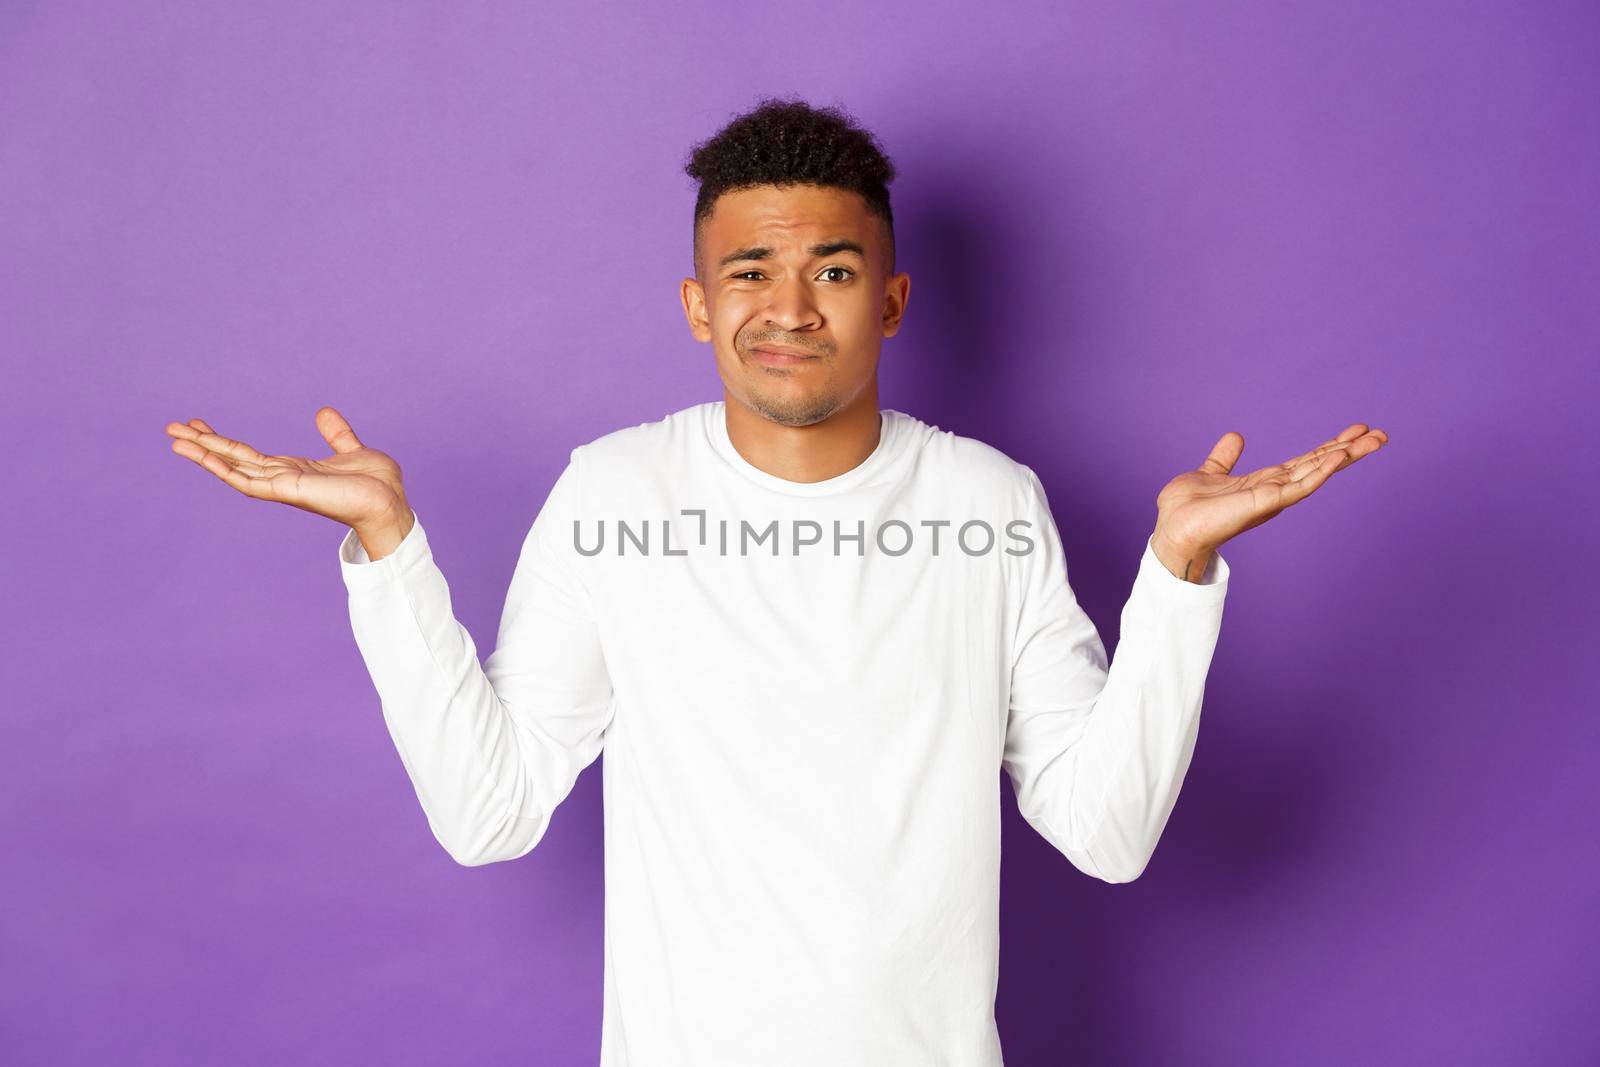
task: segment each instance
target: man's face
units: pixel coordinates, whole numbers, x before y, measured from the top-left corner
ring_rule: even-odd
[[[684,279],[680,291],[693,336],[712,343],[719,374],[729,395],[762,416],[788,426],[806,426],[829,418],[872,388],[875,402],[876,369],[882,338],[896,334],[909,295],[909,275],[890,275],[887,224],[868,211],[865,199],[853,191],[812,185],[764,185],[723,193],[701,225],[698,277]],[[797,352],[803,358],[787,360],[762,350]]]

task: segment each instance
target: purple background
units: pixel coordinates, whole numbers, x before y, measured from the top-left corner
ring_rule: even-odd
[[[843,104],[879,134],[903,174],[894,187],[901,264],[913,277],[907,328],[882,353],[880,402],[996,446],[1038,470],[1051,496],[1079,595],[1111,647],[1161,486],[1234,428],[1247,437],[1240,472],[1275,463],[1360,420],[1390,431],[1391,445],[1222,550],[1234,572],[1194,764],[1152,865],[1133,885],[1083,877],[1020,819],[1006,783],[1000,1026],[1009,1067],[1070,1063],[1593,1063],[1600,1054],[1596,875],[1595,450],[1591,427],[1600,277],[1600,9],[1591,3],[933,5],[922,11],[839,3],[536,12],[531,5],[0,5],[0,337],[6,366],[6,637],[0,1038],[11,1063],[593,1063],[599,1046],[603,880],[599,764],[585,771],[536,851],[515,864],[459,868],[430,837],[350,632],[331,521],[243,497],[169,450],[164,423],[198,416],[266,451],[326,454],[311,415],[328,403],[401,463],[464,622],[487,654],[520,541],[573,444],[722,395],[709,350],[689,337],[676,292],[690,264],[688,148],[766,91]]]

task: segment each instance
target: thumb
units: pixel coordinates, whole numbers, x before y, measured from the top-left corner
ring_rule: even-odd
[[[337,453],[346,453],[361,450],[364,446],[343,416],[335,409],[330,406],[325,406],[316,411],[315,420],[318,430],[329,445]]]
[[[1244,442],[1243,436],[1235,431],[1230,431],[1221,437],[1199,469],[1203,472],[1214,474],[1226,474],[1230,472],[1242,453]]]

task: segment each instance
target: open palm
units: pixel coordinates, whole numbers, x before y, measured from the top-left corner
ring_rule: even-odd
[[[1231,431],[1222,436],[1200,468],[1180,474],[1167,483],[1158,495],[1159,524],[1165,538],[1172,543],[1213,550],[1242,531],[1262,523],[1315,491],[1333,474],[1387,444],[1388,433],[1357,422],[1313,449],[1280,463],[1238,477],[1230,474],[1244,447],[1243,435]]]
[[[169,423],[165,432],[174,438],[171,450],[185,456],[246,496],[287,504],[356,527],[394,520],[407,512],[400,467],[387,453],[365,447],[338,411],[324,406],[315,415],[316,426],[334,453],[321,460],[292,456],[264,454],[245,443],[218,435],[203,419]]]

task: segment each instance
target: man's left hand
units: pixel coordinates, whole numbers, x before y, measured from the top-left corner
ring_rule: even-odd
[[[1233,430],[1222,436],[1199,469],[1180,474],[1165,485],[1157,497],[1158,520],[1151,544],[1162,564],[1185,581],[1198,581],[1216,549],[1242,531],[1258,525],[1313,493],[1333,474],[1382,447],[1389,440],[1386,432],[1357,422],[1315,448],[1279,464],[1236,477],[1230,473],[1244,449],[1244,436]]]

